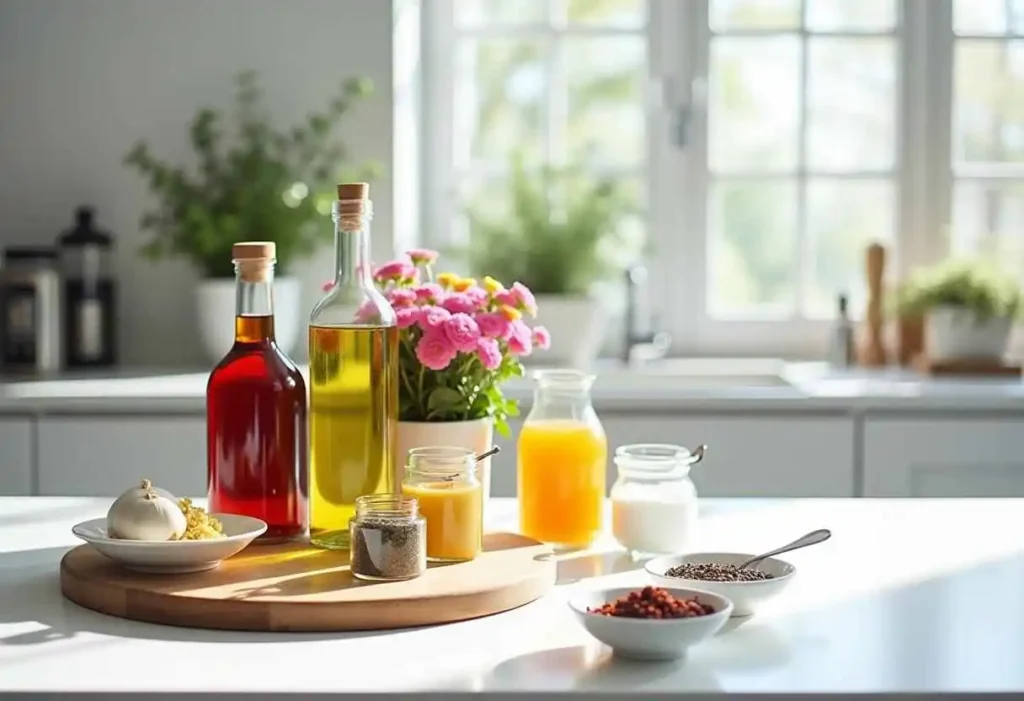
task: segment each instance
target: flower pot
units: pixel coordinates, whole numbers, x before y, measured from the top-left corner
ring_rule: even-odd
[[[542,365],[559,366],[587,369],[597,356],[604,338],[607,320],[600,302],[593,298],[556,295],[540,295],[536,297],[538,313],[535,323],[546,327],[551,335],[551,344],[548,350],[536,350],[530,360]]]
[[[929,311],[927,319],[927,330],[928,336],[926,346],[929,357],[934,360],[990,359],[997,360],[1002,358],[1006,353],[1013,322],[1012,317],[994,317],[980,318],[971,310],[955,307],[940,307]]]
[[[200,336],[208,359],[213,363],[219,362],[231,347],[234,341],[234,320],[236,312],[236,285],[234,279],[205,279],[200,282],[196,289],[196,299]],[[298,278],[282,277],[274,280],[275,335],[278,345],[286,354],[291,355],[297,342],[301,325],[301,288]]]
[[[394,461],[396,477],[396,484],[401,484],[404,474],[408,451],[414,448],[436,446],[459,447],[480,454],[491,448],[493,444],[493,423],[490,418],[468,421],[434,422],[399,421],[394,444]],[[479,477],[483,490],[485,519],[490,493],[492,458],[488,457],[478,463],[479,469]]]

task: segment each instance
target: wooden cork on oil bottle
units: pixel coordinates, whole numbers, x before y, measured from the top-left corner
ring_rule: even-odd
[[[360,230],[366,217],[372,216],[372,203],[369,197],[369,187],[368,183],[355,182],[338,184],[337,189],[338,200],[335,205],[335,211],[341,230]]]
[[[882,285],[885,262],[885,249],[881,244],[873,243],[866,250],[866,271],[869,297],[865,321],[865,333],[859,355],[860,365],[871,367],[884,366],[887,362],[887,355],[883,340],[883,290]]]
[[[236,265],[240,279],[245,282],[268,282],[272,277],[272,273],[276,258],[276,244],[272,242],[240,242],[234,244],[232,248],[232,258]]]

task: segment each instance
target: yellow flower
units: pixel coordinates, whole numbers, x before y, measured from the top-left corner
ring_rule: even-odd
[[[515,321],[521,319],[521,312],[509,305],[502,305],[499,309],[500,313],[509,321]]]
[[[477,284],[475,279],[471,278],[463,278],[453,283],[453,289],[457,292],[464,292],[469,289],[473,287]]]
[[[493,295],[504,289],[502,283],[490,276],[485,276],[483,283],[483,287],[489,294]]]
[[[458,275],[454,273],[441,273],[436,276],[437,283],[446,289],[451,289],[460,279]]]

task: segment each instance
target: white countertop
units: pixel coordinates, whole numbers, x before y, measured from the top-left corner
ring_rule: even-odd
[[[821,526],[834,531],[831,541],[787,556],[799,568],[793,583],[769,608],[692,651],[685,663],[629,663],[618,660],[579,627],[564,603],[567,587],[597,584],[643,585],[645,576],[609,543],[559,563],[560,586],[545,598],[517,610],[469,622],[401,631],[354,634],[248,634],[184,629],[129,622],[84,610],[61,599],[57,575],[60,556],[76,541],[69,531],[73,523],[105,513],[108,499],[0,498],[0,697],[12,692],[223,692],[495,691],[762,692],[913,692],[1024,691],[1024,540],[1019,533],[1024,500],[703,500],[700,548],[744,551],[768,549]],[[515,525],[513,500],[495,500],[496,527]]]
[[[726,359],[669,362],[691,362],[692,378],[674,376],[670,373],[621,368],[611,361],[601,361],[592,395],[598,410],[662,412],[681,411],[887,411],[999,411],[1024,412],[1024,382],[1016,378],[928,378],[900,368],[877,370],[832,370],[822,363],[785,363],[781,361]],[[124,369],[107,372],[70,374],[46,378],[27,379],[14,376],[0,377],[0,413],[38,414],[53,413],[159,413],[204,414],[208,371],[199,372],[137,369]],[[507,383],[506,392],[509,397],[529,403],[532,392],[530,381],[523,378]],[[772,383],[754,375],[761,369],[775,367],[782,381]],[[750,373],[751,381],[744,380],[743,373]]]

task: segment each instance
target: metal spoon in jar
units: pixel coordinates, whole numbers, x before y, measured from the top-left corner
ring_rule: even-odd
[[[697,447],[685,460],[685,465],[690,466],[694,465],[702,461],[708,446],[703,444]]]
[[[475,461],[478,462],[488,457],[495,455],[500,452],[500,446],[496,445],[489,450],[475,457]]]
[[[770,557],[788,552],[823,542],[831,537],[831,532],[827,529],[820,529],[811,532],[786,545],[757,556],[746,561],[739,565],[737,569],[743,569]]]

